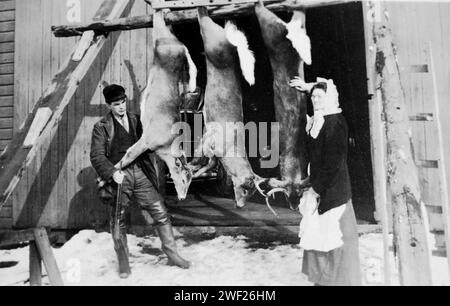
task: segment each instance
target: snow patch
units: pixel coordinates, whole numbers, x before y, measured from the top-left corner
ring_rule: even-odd
[[[301,272],[302,259],[303,253],[297,244],[273,243],[267,248],[252,248],[250,239],[244,236],[220,236],[211,240],[192,241],[177,232],[177,242],[181,254],[192,262],[192,269],[184,270],[167,265],[167,258],[160,250],[161,244],[158,237],[150,236],[141,238],[128,234],[128,241],[132,274],[128,279],[122,280],[117,275],[117,262],[110,233],[96,233],[92,231],[81,231],[62,247],[53,250],[66,285],[82,286],[105,285],[144,285],[207,286],[216,285],[271,286],[276,285],[285,286],[312,285]],[[382,234],[368,234],[360,237],[360,252],[363,280],[364,285],[381,285],[383,281],[383,245]],[[25,282],[28,278],[28,247],[0,251],[0,261],[19,261],[16,266],[0,270],[0,285],[29,285]],[[433,281],[435,285],[450,285],[446,257],[432,256]],[[398,274],[393,256],[391,251],[392,284],[398,285]],[[44,278],[44,284],[48,284],[48,279]]]

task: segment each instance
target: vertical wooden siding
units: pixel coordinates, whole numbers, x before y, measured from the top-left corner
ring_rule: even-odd
[[[13,134],[13,115],[14,103],[13,99],[14,69],[14,53],[15,1],[6,1],[2,0],[0,3],[0,154],[12,138]],[[11,226],[12,222],[12,201],[9,201],[0,212],[0,228],[7,228]]]
[[[394,42],[397,46],[398,60],[401,68],[413,65],[419,65],[428,64],[428,47],[431,42],[434,57],[438,86],[444,136],[449,138],[445,141],[446,158],[450,157],[450,134],[444,132],[450,130],[450,85],[449,81],[450,71],[450,22],[447,17],[450,12],[450,3],[397,2],[386,2],[382,5],[389,11],[390,23],[394,36]],[[409,114],[428,113],[434,113],[434,100],[431,73],[408,73],[404,71],[402,75],[402,84],[404,88]],[[433,122],[424,122],[412,121],[411,126],[415,161],[439,160],[438,144],[436,127]],[[439,189],[439,170],[419,167],[419,171],[422,195],[423,200],[427,206],[439,208],[429,210],[431,230],[443,230],[442,217],[431,211],[439,211],[442,204]],[[448,181],[450,178],[450,169],[446,169]],[[370,21],[365,26],[371,27]]]
[[[101,91],[106,83],[118,83],[126,87],[131,101],[130,110],[138,112],[138,99],[146,83],[148,68],[152,60],[150,28],[132,31],[112,33],[109,38],[108,46],[102,55],[102,62],[96,62],[96,73],[91,73],[81,84],[82,89],[71,102],[60,123],[58,131],[52,143],[47,143],[33,163],[14,194],[13,213],[13,226],[24,227],[37,224],[62,229],[89,227],[105,223],[107,218],[107,209],[98,202],[95,192],[95,173],[91,167],[89,157],[91,132],[94,124],[106,111],[102,101]],[[17,0],[16,74],[15,81],[15,108],[14,127],[20,126],[28,112],[48,85],[51,79],[61,65],[69,56],[78,38],[53,38],[50,29],[51,25],[67,24],[66,16],[67,10],[66,1],[56,0]],[[81,0],[82,22],[89,21],[103,0]],[[149,9],[145,1],[136,1],[130,15],[141,15]],[[103,73],[100,68],[105,62],[106,68]]]

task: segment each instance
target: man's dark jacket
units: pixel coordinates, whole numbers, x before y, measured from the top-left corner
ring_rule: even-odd
[[[330,210],[346,203],[351,199],[352,195],[349,173],[347,164],[348,142],[348,126],[342,114],[333,114],[324,116],[325,121],[317,138],[308,137],[309,146],[310,168],[310,174],[311,184],[313,188],[320,196],[320,202],[318,208],[318,212],[320,215]]]
[[[117,170],[109,159],[111,155],[111,146],[114,136],[114,125],[113,116],[110,111],[106,116],[102,118],[99,122],[95,124],[92,134],[90,158],[92,165],[103,181],[110,182],[113,174]],[[158,191],[158,181],[155,169],[150,158],[151,153],[150,149],[141,155],[137,160],[141,168],[147,177]],[[127,113],[130,125],[130,132],[135,134],[138,140],[142,135],[142,125],[137,114]]]

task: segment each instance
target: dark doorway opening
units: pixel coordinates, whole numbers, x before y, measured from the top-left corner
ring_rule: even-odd
[[[363,15],[361,3],[346,4],[307,10],[306,15],[307,25],[307,31],[312,43],[312,53],[313,65],[305,67],[305,77],[307,81],[315,81],[316,77],[322,77],[333,79],[339,91],[341,106],[349,127],[349,167],[352,185],[354,207],[358,219],[373,222],[375,208],[373,190],[370,138],[367,82]],[[275,118],[273,102],[273,78],[269,58],[261,36],[259,25],[255,15],[251,15],[234,20],[238,27],[246,34],[250,47],[254,52],[256,60],[255,70],[256,84],[250,88],[242,79],[244,122],[274,122]],[[187,46],[198,69],[198,85],[204,89],[206,82],[206,64],[203,51],[203,45],[198,22],[172,26],[173,30],[179,39]],[[254,171],[261,176],[270,177],[278,176],[279,169],[260,169],[259,156],[249,159]],[[284,12],[276,14],[287,22],[290,18],[290,14]],[[217,21],[220,25],[224,25],[224,21]],[[287,205],[281,201],[278,205]],[[257,196],[253,200],[260,201]]]
[[[322,77],[334,80],[339,92],[340,104],[349,127],[349,153],[348,162],[352,185],[353,201],[358,219],[374,221],[375,205],[374,201],[370,138],[367,80],[363,13],[362,8],[362,2],[310,9],[306,13],[306,28],[312,44],[312,66],[305,66],[305,77],[307,81],[315,81],[316,77]]]
[[[236,24],[239,29],[245,33],[251,50],[253,50],[256,61],[255,68],[256,84],[250,87],[242,76],[241,81],[243,100],[243,105],[244,123],[251,122],[265,122],[269,123],[267,133],[270,142],[270,123],[275,121],[275,114],[273,102],[273,83],[272,70],[260,31],[258,22],[256,16],[252,15],[231,20]],[[186,45],[198,70],[197,85],[203,89],[206,87],[206,61],[203,48],[203,44],[198,23],[196,22],[172,26],[173,31],[179,40]],[[259,151],[257,156],[248,158],[254,172],[264,177],[276,177],[280,174],[278,168],[269,169],[261,168],[260,157]],[[191,186],[190,191],[194,192],[200,189],[203,193],[211,185],[206,182],[199,186],[194,183]],[[251,201],[256,202],[265,203],[264,199],[256,192]],[[227,196],[234,197],[231,180],[229,185]],[[287,205],[280,197],[279,201],[275,201],[274,205]],[[223,27],[225,24],[226,20],[214,20]],[[248,152],[249,140],[247,136],[246,143]]]

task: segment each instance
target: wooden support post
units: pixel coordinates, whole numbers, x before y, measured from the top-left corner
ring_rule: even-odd
[[[421,198],[418,174],[411,151],[411,140],[409,134],[409,119],[407,113],[405,100],[400,79],[400,70],[396,58],[392,37],[387,18],[388,14],[384,14],[385,21],[380,23],[374,23],[373,30],[373,35],[376,46],[376,67],[382,98],[384,115],[386,120],[387,158],[387,167],[388,181],[392,195],[392,204],[394,231],[394,245],[399,257],[400,284],[405,285],[432,285],[429,249],[427,238],[428,233],[426,227],[423,205]]]
[[[105,33],[114,31],[133,30],[133,29],[148,28],[153,26],[153,15],[140,16],[110,20],[103,20],[88,24],[68,25],[52,26],[52,30],[55,37],[61,37],[80,36],[86,31],[94,31],[98,33]],[[265,5],[270,11],[283,11],[295,9],[301,9],[332,5],[353,2],[349,0],[336,0],[314,1],[312,0],[295,2],[291,0],[286,0],[276,1],[270,1],[276,3]],[[254,14],[254,3],[250,3],[237,6],[232,5],[210,8],[208,8],[209,14],[212,18],[232,18],[251,15]],[[166,14],[165,17],[166,24],[177,24],[187,22],[197,22],[197,9],[187,9],[185,10],[173,11]],[[169,1],[164,4],[171,5],[176,5],[170,3],[179,1]],[[187,4],[183,7],[191,7],[194,5],[186,6]]]
[[[30,282],[30,286],[41,286],[42,284],[42,259],[39,253],[39,251],[37,245],[35,241],[31,241],[29,247],[30,253],[29,260]]]
[[[438,135],[439,149],[440,158],[438,162],[439,173],[440,181],[440,189],[442,208],[443,213],[442,216],[444,222],[445,241],[446,251],[448,263],[449,274],[450,276],[450,202],[448,190],[448,186],[446,174],[446,169],[444,144],[444,140],[440,116],[440,109],[439,94],[437,86],[437,79],[436,74],[433,54],[431,45],[431,41],[429,44],[429,52],[433,86],[434,103],[436,123]]]
[[[44,263],[51,285],[56,286],[63,286],[64,284],[55,258],[52,251],[47,233],[45,229],[35,229],[34,232],[35,238],[35,242],[39,252],[41,258]]]
[[[27,242],[30,242],[29,249],[29,262],[30,284],[32,286],[40,286],[42,283],[42,262],[43,260],[51,285],[62,286],[63,284],[62,278],[52,251],[49,238],[46,229],[42,228],[38,229],[31,229],[16,231],[9,231],[0,233],[0,247],[5,247],[19,244]]]
[[[376,209],[375,219],[381,223],[383,236],[383,259],[384,281],[384,286],[391,286],[390,247],[391,243],[390,234],[392,227],[392,223],[389,217],[389,213],[391,205],[387,197],[387,192],[385,146],[385,126],[382,117],[382,106],[381,93],[376,87],[375,83],[377,78],[375,69],[376,53],[376,49],[373,44],[373,31],[368,25],[365,29],[366,51],[366,65],[368,77],[368,90],[370,97],[369,103],[371,151],[373,178],[374,193]],[[363,6],[364,17],[369,14],[370,5],[366,3]]]
[[[56,134],[56,130],[61,117],[64,111],[76,93],[80,84],[101,52],[105,46],[110,47],[106,43],[107,37],[98,37],[95,41],[88,49],[81,61],[74,61],[71,56],[67,62],[60,71],[54,78],[52,82],[26,119],[13,139],[0,156],[0,210],[12,193],[23,175],[26,169],[33,159],[43,143]],[[97,20],[104,20],[110,18],[117,18],[129,13],[134,0],[105,0],[94,17]],[[40,108],[48,108],[52,113],[45,127],[37,138],[33,137],[31,146],[24,146],[26,137]],[[78,46],[75,51],[79,50]],[[85,43],[84,39],[81,43]]]
[[[383,241],[384,274],[385,286],[391,286],[391,276],[390,253],[390,240],[389,236],[392,225],[390,221],[388,205],[387,187],[386,176],[387,172],[385,167],[386,159],[384,137],[384,124],[382,123],[378,125],[379,130],[377,132],[378,140],[376,145],[378,146],[379,158],[378,164],[380,165],[380,169],[377,171],[379,176],[377,184],[381,187],[379,191],[381,200],[377,208],[377,214],[378,212],[382,223]],[[376,104],[374,108],[379,116],[377,120],[381,120],[382,109],[381,92],[377,91],[377,101],[374,101]]]

